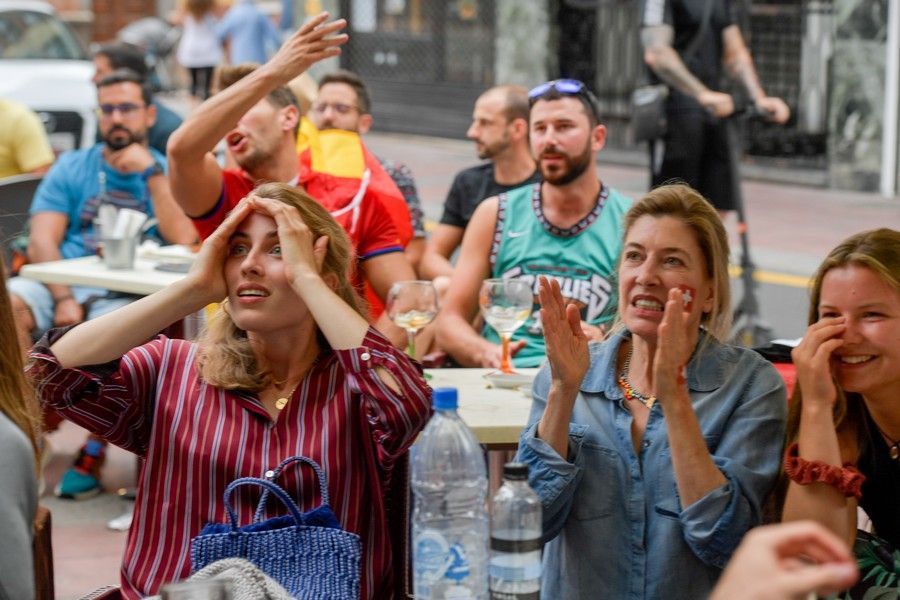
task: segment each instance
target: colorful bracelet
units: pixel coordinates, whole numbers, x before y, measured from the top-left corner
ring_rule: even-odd
[[[838,467],[818,460],[808,461],[798,456],[798,444],[794,443],[785,451],[783,467],[786,474],[790,480],[802,485],[807,485],[817,482],[826,484],[835,488],[846,497],[855,497],[858,501],[861,497],[861,487],[866,477],[855,467],[849,464]]]

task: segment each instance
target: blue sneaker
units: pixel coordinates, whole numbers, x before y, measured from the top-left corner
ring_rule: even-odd
[[[55,495],[61,498],[66,498],[78,500],[86,499],[98,495],[102,490],[99,479],[99,471],[105,457],[105,443],[90,438],[81,449],[73,465],[65,473],[55,489]]]

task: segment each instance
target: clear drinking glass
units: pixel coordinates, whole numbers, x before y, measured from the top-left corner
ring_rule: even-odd
[[[481,312],[485,320],[501,336],[502,348],[500,371],[504,373],[514,373],[510,358],[510,339],[513,332],[526,322],[532,311],[534,299],[531,286],[527,281],[515,279],[488,279],[483,282],[480,292],[479,301]]]
[[[411,357],[415,358],[415,334],[434,319],[438,310],[437,292],[431,281],[416,280],[394,282],[388,293],[386,301],[386,308],[388,315],[394,323],[406,331],[408,338],[407,354]]]

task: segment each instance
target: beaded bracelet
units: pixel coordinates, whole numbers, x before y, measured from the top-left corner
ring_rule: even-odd
[[[818,460],[808,461],[798,456],[798,444],[794,443],[785,451],[784,460],[784,470],[789,479],[801,485],[808,485],[815,482],[824,483],[835,488],[846,497],[855,497],[858,501],[861,497],[861,487],[866,477],[856,468],[849,464],[839,467]]]

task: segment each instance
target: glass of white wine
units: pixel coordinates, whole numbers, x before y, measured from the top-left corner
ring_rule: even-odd
[[[483,282],[479,296],[479,301],[481,312],[486,322],[497,332],[501,339],[502,347],[500,371],[504,373],[515,373],[511,365],[510,342],[512,333],[526,322],[532,311],[534,299],[531,286],[527,281],[515,279],[488,279]]]
[[[415,280],[394,282],[388,293],[386,301],[386,308],[388,315],[394,323],[406,331],[408,338],[407,354],[415,359],[415,334],[434,319],[438,310],[437,292],[431,281]]]

